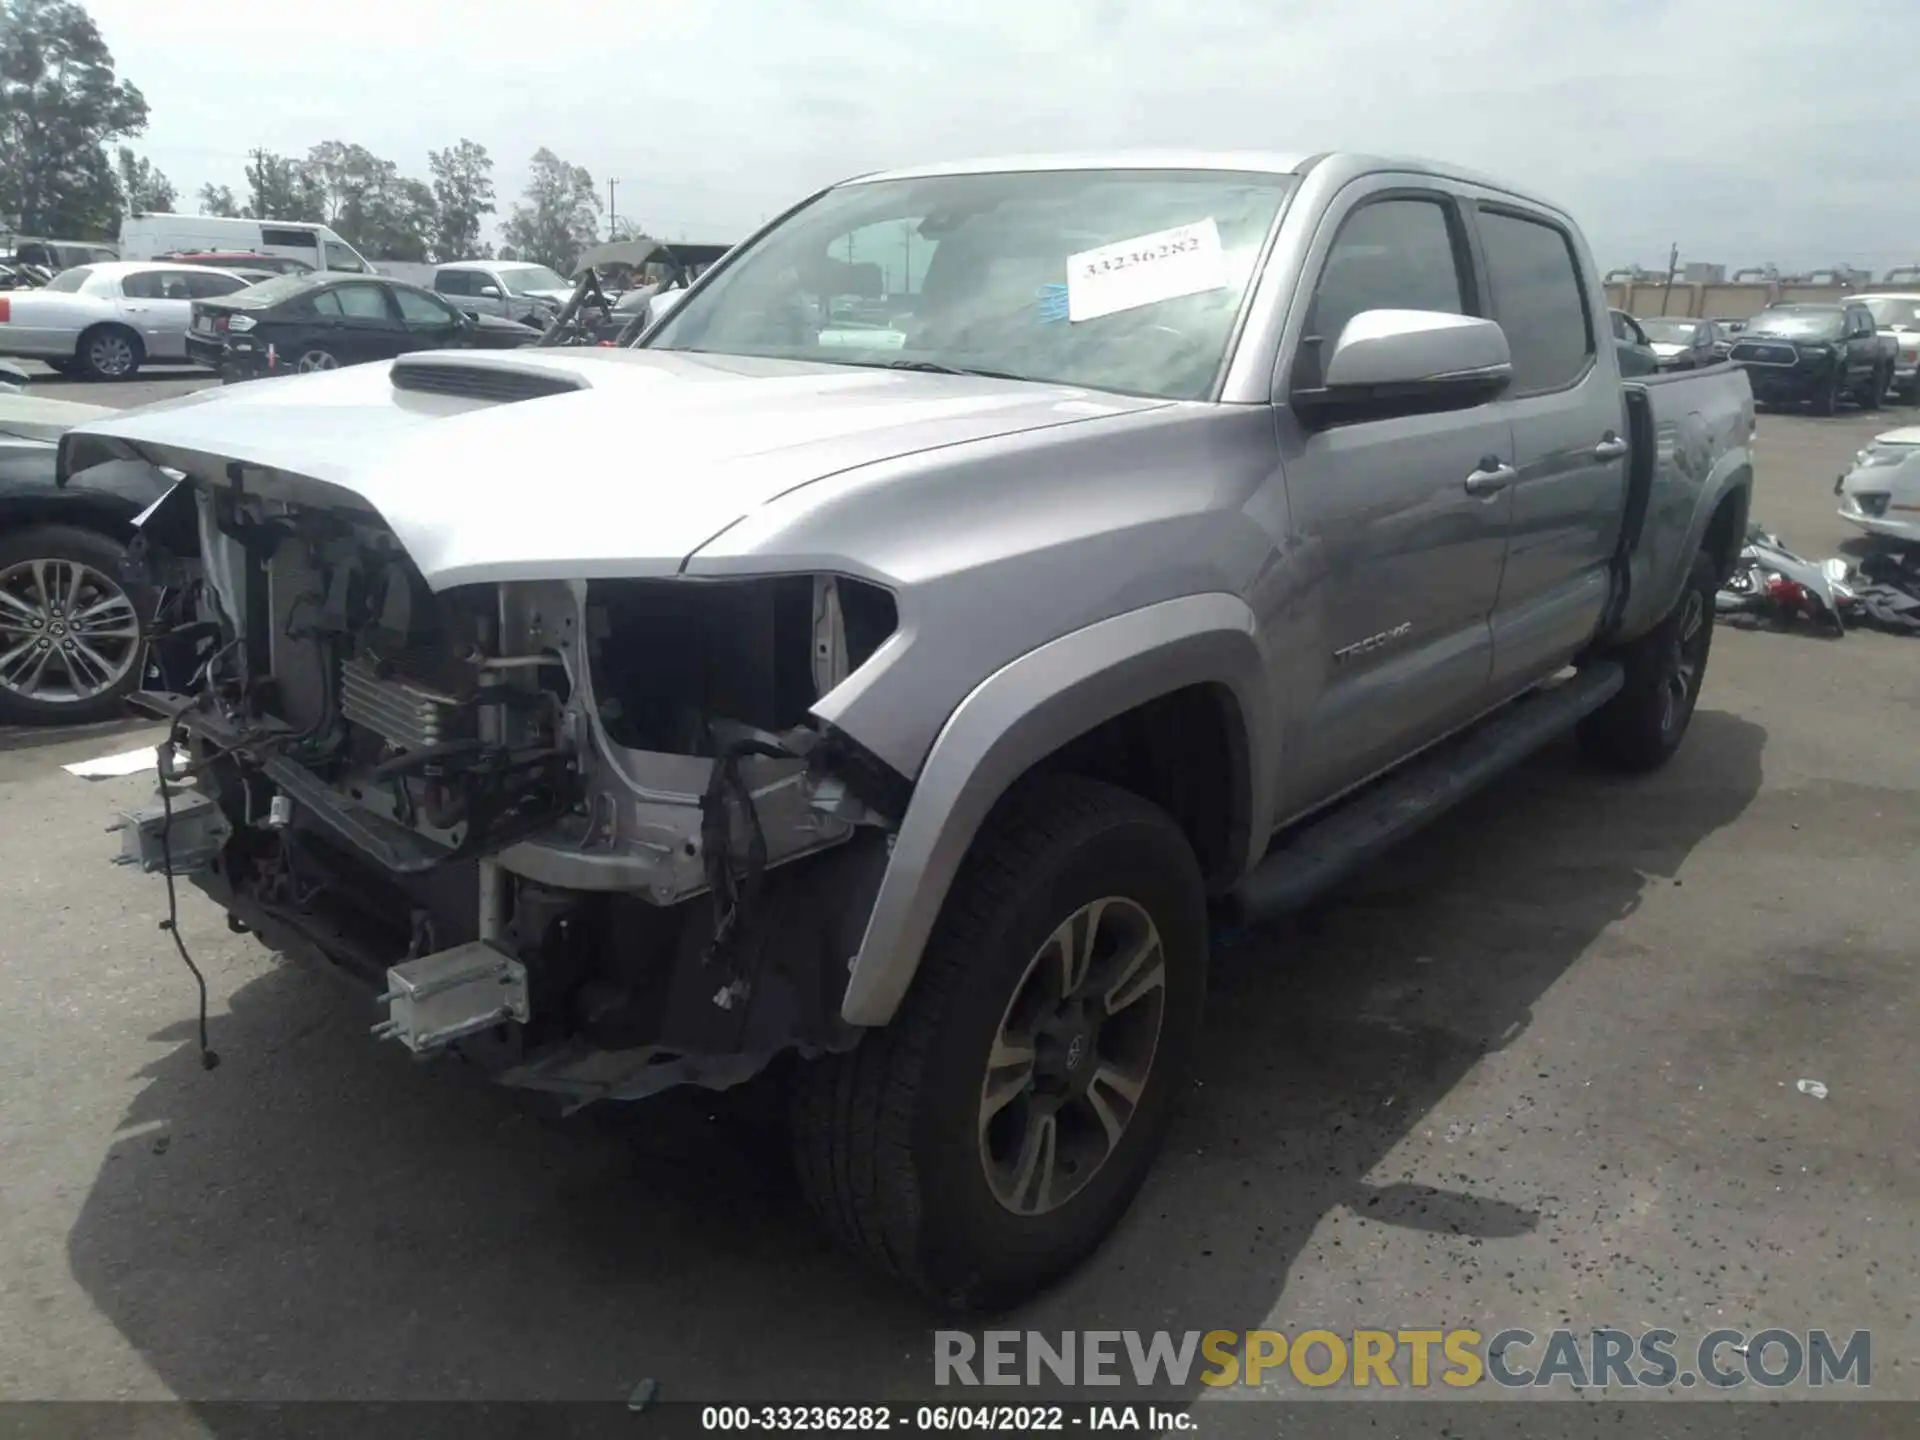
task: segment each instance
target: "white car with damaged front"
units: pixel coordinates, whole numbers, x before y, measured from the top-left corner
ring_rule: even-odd
[[[1891,540],[1920,543],[1920,427],[1906,427],[1878,434],[1870,444],[1856,453],[1852,467],[1837,480],[1834,492],[1841,497],[1840,516],[1873,536]]]

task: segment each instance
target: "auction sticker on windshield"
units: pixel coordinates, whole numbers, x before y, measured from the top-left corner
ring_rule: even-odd
[[[1069,321],[1079,322],[1224,286],[1227,282],[1225,259],[1216,221],[1209,219],[1116,242],[1067,257]]]

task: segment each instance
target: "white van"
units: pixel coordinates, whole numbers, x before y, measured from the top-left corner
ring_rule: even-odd
[[[291,221],[262,221],[236,218],[136,213],[123,220],[120,235],[120,255],[123,260],[147,260],[189,252],[242,252],[277,256],[300,262],[309,269],[374,273],[376,268],[326,225]]]

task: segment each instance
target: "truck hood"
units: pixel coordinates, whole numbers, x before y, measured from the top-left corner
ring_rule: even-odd
[[[855,467],[975,441],[1150,409],[1169,404],[1051,384],[680,352],[569,348],[504,352],[439,352],[305,376],[267,379],[202,391],[76,428],[62,471],[75,469],[97,445],[216,480],[232,460],[277,473],[246,478],[249,489],[268,495],[289,476],[318,481],[354,496],[381,515],[433,589],[486,581],[638,577],[674,574],[706,543],[756,509],[796,488]],[[501,392],[543,383],[582,387],[534,398],[501,399]]]
[[[67,431],[86,422],[110,417],[117,413],[111,408],[53,399],[27,394],[0,391],[0,438],[10,436],[52,443]]]

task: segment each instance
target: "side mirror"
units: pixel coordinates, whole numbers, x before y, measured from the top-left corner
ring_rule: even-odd
[[[484,298],[501,299],[503,293],[499,286],[492,284],[482,284],[477,291],[478,295]]]
[[[1347,415],[1384,415],[1464,408],[1495,398],[1512,382],[1511,352],[1502,328],[1495,321],[1440,312],[1409,310],[1376,310],[1359,313],[1347,322],[1324,362],[1322,387],[1292,393],[1293,408],[1310,420],[1331,420]]]

